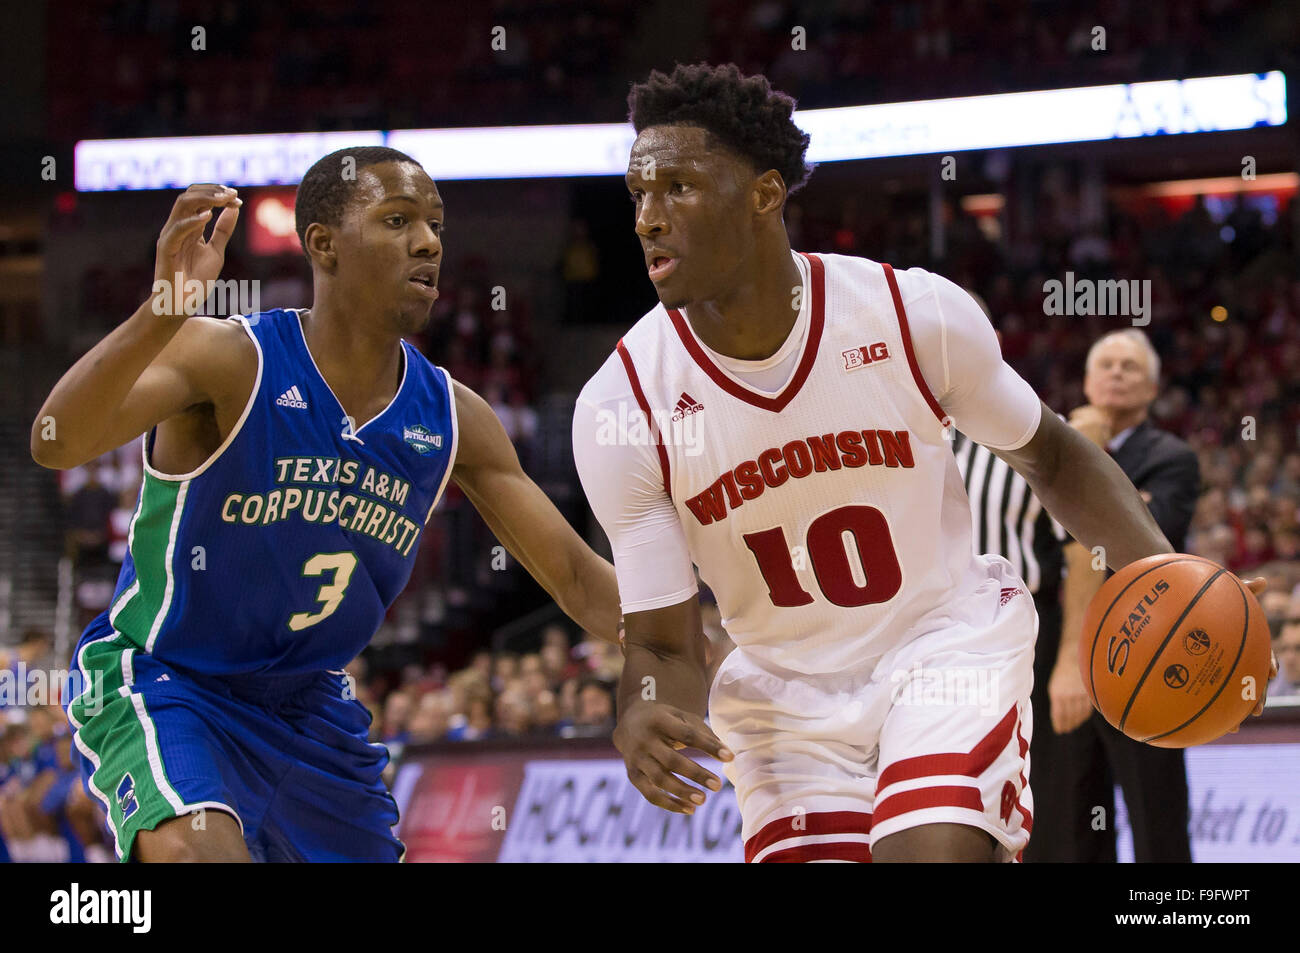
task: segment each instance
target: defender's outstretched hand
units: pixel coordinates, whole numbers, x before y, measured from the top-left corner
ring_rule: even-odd
[[[155,314],[186,317],[197,312],[206,297],[186,296],[186,286],[193,280],[205,285],[220,276],[226,247],[237,222],[242,201],[233,188],[207,183],[192,185],[178,197],[157,242],[153,308]],[[222,209],[210,238],[205,240],[204,234],[214,208]]]

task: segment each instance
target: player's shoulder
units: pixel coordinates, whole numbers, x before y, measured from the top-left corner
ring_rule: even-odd
[[[649,348],[657,348],[662,337],[671,331],[671,320],[665,306],[661,303],[658,303],[648,311],[625,332],[620,341],[630,354]],[[609,355],[615,360],[619,360],[617,349]]]
[[[186,319],[182,330],[192,336],[208,341],[234,347],[243,347],[236,342],[243,341],[251,350],[254,346],[245,324],[252,319],[255,324],[260,315],[247,316],[237,315],[223,318],[204,316],[196,316]]]
[[[907,304],[934,293],[937,281],[948,281],[943,277],[920,266],[904,267],[890,263],[884,263],[867,257],[819,252],[808,256],[818,259],[832,280],[861,284],[865,282],[887,283],[884,265],[889,264],[903,300]]]
[[[259,346],[254,340],[240,316],[225,318],[194,316],[186,319],[169,344],[172,362],[198,371],[209,371],[221,376],[255,374],[259,360]]]

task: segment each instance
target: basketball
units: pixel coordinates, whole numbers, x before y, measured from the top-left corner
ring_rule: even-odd
[[[1184,748],[1213,741],[1241,724],[1253,711],[1269,680],[1270,637],[1265,615],[1251,592],[1231,573],[1211,560],[1184,554],[1160,554],[1133,562],[1109,579],[1088,605],[1080,645],[1080,664],[1085,686],[1095,707],[1109,723],[1129,737],[1157,747]]]

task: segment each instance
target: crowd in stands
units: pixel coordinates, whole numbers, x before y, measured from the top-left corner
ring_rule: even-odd
[[[592,115],[617,117],[626,90],[612,78],[628,37],[626,4],[612,0],[577,0],[539,5],[523,0],[485,4],[370,3],[363,0],[289,0],[271,5],[222,1],[180,4],[172,0],[98,0],[61,9],[47,34],[51,130],[75,130],[76,138],[462,126],[468,111],[497,123],[589,121]],[[286,116],[302,117],[298,128],[286,129]],[[72,59],[84,67],[70,74],[62,66]]]
[[[66,665],[54,665],[51,634],[39,629],[30,629],[13,649],[0,648],[0,862],[104,862],[113,859],[100,806],[86,793],[72,743],[71,729],[55,695],[48,694],[51,683],[67,684],[57,675]]]
[[[1062,4],[1044,0],[993,0],[989,2],[945,2],[941,0],[834,0],[820,4],[785,0],[711,0],[709,43],[702,57],[711,62],[735,62],[744,72],[761,72],[806,107],[835,106],[1090,85],[1251,71],[1287,55],[1285,38],[1264,14],[1268,7],[1243,0],[1120,0],[1094,5]],[[799,27],[804,31],[803,49],[792,42]]]
[[[358,686],[358,698],[369,705],[376,716],[373,729],[375,739],[397,750],[407,745],[444,740],[467,741],[495,738],[606,736],[613,729],[614,707],[613,690],[622,668],[622,655],[617,645],[588,636],[571,649],[565,628],[557,624],[544,628],[538,650],[524,653],[479,651],[467,667],[449,674],[440,666],[411,666],[399,673],[371,674],[364,656],[348,667]]]
[[[635,18],[663,17],[663,4],[632,7],[617,0],[568,0],[543,4],[507,0],[486,4],[296,0],[264,5],[216,0],[185,4],[172,0],[95,0],[60,7],[47,29],[50,131],[85,138],[461,126],[469,106],[489,124],[618,121],[626,114],[628,43],[651,24],[634,25]],[[673,59],[735,62],[748,72],[762,71],[807,107],[895,101],[1056,86],[1076,86],[1277,68],[1294,44],[1295,23],[1275,5],[1232,0],[1108,0],[1094,9],[1044,0],[953,2],[942,0],[709,0],[699,30],[685,33],[655,66],[669,68]],[[286,116],[302,117],[298,127],[286,129]],[[663,31],[664,43],[685,31]]]

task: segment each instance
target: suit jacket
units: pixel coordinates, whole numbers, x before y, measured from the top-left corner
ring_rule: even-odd
[[[1176,552],[1184,552],[1186,544],[1186,537],[1194,512],[1200,488],[1199,462],[1193,449],[1180,438],[1156,428],[1148,421],[1142,421],[1113,455],[1117,463],[1138,489],[1147,491],[1151,496],[1149,508],[1156,521]]]

